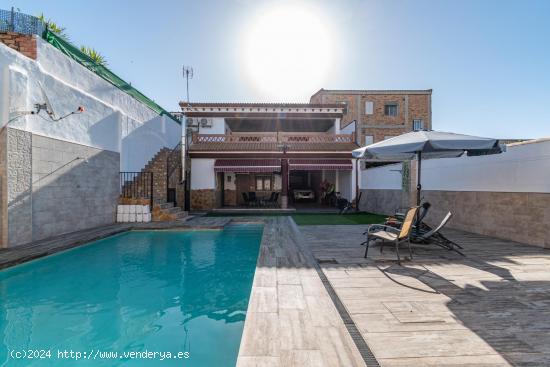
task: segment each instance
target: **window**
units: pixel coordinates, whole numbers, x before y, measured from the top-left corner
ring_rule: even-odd
[[[372,115],[373,113],[373,102],[371,101],[366,101],[365,104],[365,114],[368,115]]]
[[[389,104],[385,104],[384,109],[384,114],[387,116],[398,116],[398,107],[397,103],[393,103]]]
[[[413,119],[413,131],[417,131],[422,130],[424,129],[423,124],[423,120],[421,119]]]
[[[368,145],[373,144],[374,138],[372,135],[365,135],[365,145]]]
[[[256,176],[256,191],[267,191],[271,190],[271,176]]]

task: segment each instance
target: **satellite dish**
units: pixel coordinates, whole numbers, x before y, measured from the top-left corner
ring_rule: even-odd
[[[52,119],[56,119],[57,117],[50,102],[44,89],[41,83],[39,82],[38,82],[44,101],[45,108],[47,113],[50,117]]]

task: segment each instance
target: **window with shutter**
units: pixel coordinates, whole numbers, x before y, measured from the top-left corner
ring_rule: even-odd
[[[373,113],[373,102],[371,101],[366,101],[365,104],[365,114],[370,115],[374,114]]]

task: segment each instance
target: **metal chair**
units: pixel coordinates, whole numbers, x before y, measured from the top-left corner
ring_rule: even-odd
[[[248,193],[242,192],[242,197],[244,201],[247,206],[250,206],[250,203],[249,198],[247,194]]]
[[[400,265],[399,244],[405,241],[408,243],[410,257],[412,260],[412,252],[410,244],[410,237],[416,214],[418,210],[418,207],[412,207],[407,211],[402,225],[400,229],[385,225],[380,225],[378,224],[369,226],[367,230],[364,234],[367,236],[366,241],[361,244],[366,246],[364,258],[367,258],[370,241],[379,239],[382,240],[381,248],[381,252],[383,252],[383,248],[385,241],[393,242],[395,246],[398,264]]]
[[[271,194],[269,198],[265,200],[263,200],[263,205],[268,206],[266,207],[270,207],[274,204],[275,194],[276,194],[275,192],[271,192]]]
[[[256,206],[258,202],[257,199],[256,192],[248,192],[249,203],[253,205],[254,206]]]

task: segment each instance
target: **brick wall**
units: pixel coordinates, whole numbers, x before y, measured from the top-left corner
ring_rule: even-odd
[[[422,119],[424,128],[431,129],[431,91],[412,91],[408,93],[404,91],[383,93],[379,91],[374,92],[364,91],[351,91],[347,93],[343,91],[327,91],[323,90],[310,98],[310,103],[323,103],[328,104],[345,102],[348,106],[347,111],[342,120],[342,127],[354,120],[358,121],[361,145],[365,143],[365,136],[373,136],[373,142],[377,142],[391,136],[396,136],[413,130],[413,119]],[[384,107],[387,103],[394,103],[398,105],[398,116],[385,116]],[[373,102],[373,113],[368,115],[365,112],[365,105],[367,101]]]
[[[27,35],[11,32],[0,32],[0,42],[13,49],[18,51],[24,55],[35,60],[36,60],[37,56],[37,50],[36,39],[34,35]]]

